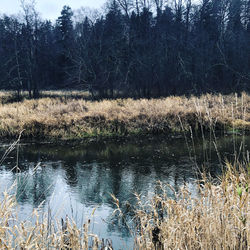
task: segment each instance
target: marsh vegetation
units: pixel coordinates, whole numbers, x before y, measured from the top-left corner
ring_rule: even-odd
[[[52,139],[79,139],[87,137],[110,136],[121,136],[141,134],[164,134],[186,132],[192,130],[193,132],[202,133],[206,131],[218,131],[224,133],[245,131],[246,133],[250,131],[250,96],[245,93],[232,95],[212,95],[208,94],[197,97],[174,96],[160,99],[122,99],[93,101],[83,99],[87,96],[87,92],[55,92],[54,91],[41,93],[45,96],[38,99],[29,99],[25,98],[20,102],[11,101],[12,95],[7,92],[2,92],[0,99],[0,132],[0,136],[12,138],[18,137],[19,133],[23,130],[22,137],[27,138]]]

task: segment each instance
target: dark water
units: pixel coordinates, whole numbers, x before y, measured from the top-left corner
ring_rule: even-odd
[[[75,220],[80,227],[89,217],[92,221],[90,230],[101,238],[112,239],[115,249],[133,249],[133,237],[126,228],[114,219],[113,212],[115,207],[110,194],[114,194],[120,201],[122,207],[127,201],[134,205],[136,201],[134,193],[139,193],[144,201],[148,200],[155,192],[156,181],[160,180],[164,183],[169,183],[176,189],[186,181],[194,195],[196,190],[194,182],[197,177],[197,166],[205,165],[213,177],[220,173],[220,166],[226,158],[233,160],[235,151],[241,158],[250,148],[250,137],[234,136],[218,137],[215,143],[215,138],[206,140],[197,139],[193,141],[189,138],[169,138],[161,137],[126,139],[84,143],[80,145],[76,143],[69,145],[58,145],[46,143],[20,143],[18,157],[19,172],[13,168],[17,163],[17,153],[16,149],[7,157],[0,168],[0,191],[6,190],[16,181],[17,198],[20,208],[20,218],[28,219],[34,208],[38,207],[41,213],[47,214],[49,207],[53,218],[61,218],[67,215]],[[8,147],[9,143],[1,143],[0,150],[1,157]],[[35,171],[36,165],[40,164]]]

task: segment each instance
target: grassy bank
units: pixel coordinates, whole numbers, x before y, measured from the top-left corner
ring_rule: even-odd
[[[233,166],[227,163],[227,170],[220,179],[211,181],[204,175],[202,179],[197,185],[198,194],[195,198],[188,188],[184,186],[177,193],[169,186],[165,187],[159,186],[158,191],[147,204],[142,204],[138,195],[138,203],[135,210],[133,210],[133,216],[134,227],[131,227],[131,232],[135,239],[135,244],[134,249],[228,249],[246,250],[250,247],[250,201],[249,197],[250,169],[249,163],[244,163],[246,164]],[[27,221],[20,222],[18,219],[18,210],[16,206],[15,196],[11,196],[5,193],[0,206],[0,249],[89,249],[89,245],[94,249],[109,249],[104,247],[103,242],[99,240],[97,236],[89,233],[89,222],[84,224],[82,228],[78,228],[74,222],[68,219],[62,225],[49,215],[41,220],[37,211],[34,211],[33,215],[35,219],[33,224]],[[119,201],[114,197],[116,203],[119,216],[127,216],[119,209]],[[167,189],[172,191],[176,198],[170,198],[167,194]]]
[[[19,102],[15,102],[10,93],[3,91],[0,95],[0,137],[17,137],[23,129],[23,137],[47,138],[56,139],[60,138],[65,139],[73,139],[96,136],[112,136],[155,133],[167,133],[193,130],[194,131],[219,130],[225,132],[243,130],[249,133],[250,129],[250,96],[244,93],[240,96],[234,95],[227,96],[206,94],[200,97],[171,97],[159,99],[138,99],[140,100],[126,99],[109,100],[95,101],[85,100],[86,93],[82,92],[43,92],[41,99],[29,100],[25,98]]]

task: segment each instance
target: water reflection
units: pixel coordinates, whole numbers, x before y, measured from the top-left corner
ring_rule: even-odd
[[[78,145],[74,144],[61,146],[52,144],[33,143],[21,144],[19,155],[19,165],[20,171],[11,170],[16,164],[16,151],[9,155],[0,169],[0,191],[10,187],[16,179],[17,199],[20,205],[21,216],[26,219],[31,213],[33,208],[37,207],[43,202],[42,211],[46,213],[49,206],[52,210],[52,216],[62,216],[69,215],[75,219],[79,225],[82,225],[85,219],[90,217],[94,208],[96,208],[91,230],[105,238],[112,238],[114,245],[118,248],[132,248],[133,241],[129,234],[122,225],[118,225],[112,216],[114,205],[110,194],[114,194],[119,199],[122,207],[128,201],[132,204],[136,203],[134,192],[140,193],[144,200],[148,200],[155,191],[155,185],[158,180],[172,185],[177,189],[183,182],[188,182],[191,189],[196,190],[192,185],[197,176],[197,166],[207,165],[212,175],[217,175],[220,171],[220,159],[232,158],[235,150],[241,148],[241,154],[250,148],[250,137],[232,137],[222,137],[216,141],[216,149],[212,140],[205,141],[197,139],[193,144],[192,139],[174,138],[157,137],[131,140],[119,140],[95,142]],[[2,145],[1,154],[3,155],[6,146]]]

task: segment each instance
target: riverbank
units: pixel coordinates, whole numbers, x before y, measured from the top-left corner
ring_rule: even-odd
[[[24,98],[21,102],[16,102],[11,99],[11,95],[7,92],[1,92],[0,97],[0,138],[16,138],[23,130],[22,138],[26,138],[49,139],[53,140],[62,139],[66,140],[99,137],[123,136],[145,134],[159,134],[182,133],[183,131],[202,132],[208,131],[237,132],[243,131],[246,133],[250,133],[250,96],[244,93],[240,96],[234,95],[225,96],[208,94],[200,97],[172,97],[157,99],[124,99],[93,101],[85,100],[86,93],[80,92],[78,96],[76,92],[50,92],[44,93],[40,99],[30,100]]]

